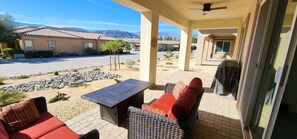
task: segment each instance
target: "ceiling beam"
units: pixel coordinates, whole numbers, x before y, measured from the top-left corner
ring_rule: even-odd
[[[191,21],[190,24],[191,28],[194,29],[221,29],[236,28],[240,27],[242,23],[242,18],[226,18],[224,19],[220,19],[204,20],[199,20]]]

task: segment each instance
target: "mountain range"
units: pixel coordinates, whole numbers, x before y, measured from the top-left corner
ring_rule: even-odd
[[[81,31],[93,32],[106,35],[107,36],[118,38],[140,38],[140,32],[131,32],[119,30],[90,30],[81,28],[73,27],[64,27],[62,28],[67,29]],[[175,37],[178,38],[181,36],[178,34],[176,34],[168,32],[159,32],[159,36],[163,37],[167,37],[169,36],[175,38]],[[16,25],[17,27],[22,26],[43,26],[45,25],[39,24],[34,24],[28,23],[16,22]]]

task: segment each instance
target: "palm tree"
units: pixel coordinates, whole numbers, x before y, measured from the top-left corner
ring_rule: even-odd
[[[115,40],[117,41],[109,41],[103,44],[101,49],[104,51],[109,51],[110,57],[110,71],[111,69],[111,56],[113,52],[114,56],[114,61],[115,69],[116,71],[116,52],[118,52],[118,61],[120,65],[119,53],[119,49],[124,45],[125,45],[123,41],[119,40]]]

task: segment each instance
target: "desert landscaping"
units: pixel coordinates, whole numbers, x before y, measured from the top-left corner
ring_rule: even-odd
[[[99,73],[100,78],[95,78],[91,80],[86,79],[82,82],[76,83],[78,85],[66,85],[54,87],[37,86],[40,88],[25,89],[25,98],[32,98],[36,97],[43,96],[47,99],[47,103],[49,112],[60,119],[66,121],[80,114],[99,106],[99,105],[88,101],[81,98],[81,95],[103,88],[124,80],[131,78],[138,79],[139,77],[139,61],[134,61],[130,60],[125,63],[121,63],[120,68],[115,71],[113,65],[111,70],[109,70],[110,66],[108,65],[87,68],[67,70],[65,71],[60,71],[39,75],[33,75],[28,78],[21,79],[13,78],[9,78],[4,81],[4,85],[0,85],[0,89],[4,90],[8,90],[13,88],[24,88],[24,84],[31,84],[50,81],[57,78],[64,78],[70,76],[79,75],[83,75],[86,73]],[[178,57],[174,57],[169,60],[164,58],[158,59],[157,64],[157,80],[164,78],[174,72],[178,70]],[[65,96],[66,100],[61,100],[53,103],[49,103],[49,100],[55,97],[59,93],[67,94]],[[194,63],[193,58],[190,60]],[[21,87],[15,87],[22,85]],[[40,85],[47,84],[45,83]]]

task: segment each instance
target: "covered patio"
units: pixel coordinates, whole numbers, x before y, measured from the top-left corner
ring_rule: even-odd
[[[206,91],[203,96],[199,108],[199,120],[197,120],[193,133],[193,138],[198,139],[228,138],[237,139],[243,138],[241,129],[240,125],[239,116],[238,112],[236,108],[236,101],[224,96],[219,96],[211,92],[209,88],[210,88],[217,66],[218,62],[208,61],[203,62],[208,63],[212,66],[195,66],[194,62],[191,65],[190,71],[177,71],[170,75],[162,79],[158,79],[156,83],[158,85],[164,85],[169,82],[174,83],[181,80],[187,84],[190,82],[193,77],[200,77],[203,81],[203,85]],[[125,123],[119,127],[113,124],[101,119],[100,114],[100,110],[99,106],[92,110],[82,114],[66,122],[67,125],[74,131],[80,134],[84,134],[93,129],[97,129],[100,133],[100,138],[105,139],[109,139],[116,138],[120,139],[127,138],[128,129],[127,123]],[[154,100],[159,98],[165,92],[162,90],[146,90],[144,94],[144,102],[149,103]]]

